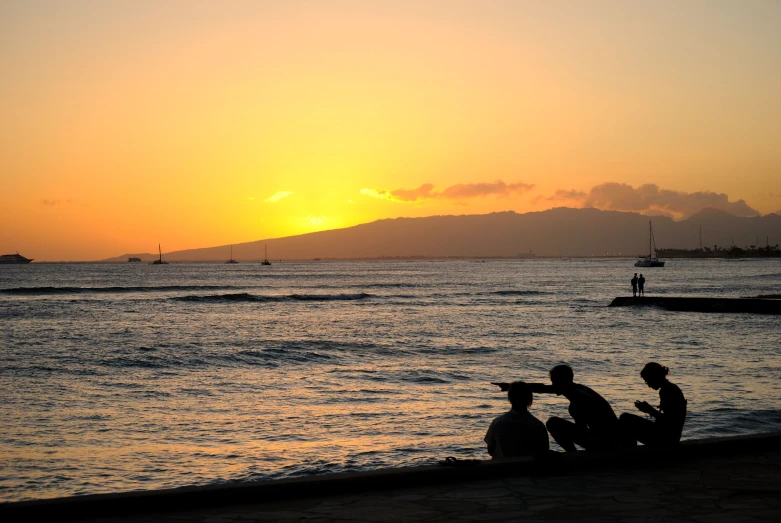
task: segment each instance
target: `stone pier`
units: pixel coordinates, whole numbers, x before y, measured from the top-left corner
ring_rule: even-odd
[[[692,312],[733,313],[781,314],[781,300],[753,298],[697,298],[675,297],[647,297],[617,297],[610,303],[609,307],[653,306],[672,311]]]

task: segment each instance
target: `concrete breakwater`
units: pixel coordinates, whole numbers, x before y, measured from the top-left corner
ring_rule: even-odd
[[[683,441],[677,448],[666,450],[641,447],[636,449],[604,453],[579,452],[570,454],[550,453],[538,459],[522,458],[494,461],[456,462],[455,466],[432,465],[361,472],[352,472],[283,480],[250,482],[159,490],[83,496],[0,504],[0,521],[61,520],[85,520],[95,518],[118,518],[122,521],[133,514],[155,514],[150,521],[166,521],[164,514],[172,514],[173,521],[183,520],[175,513],[183,511],[198,511],[198,516],[184,520],[201,521],[200,515],[234,512],[239,509],[227,509],[238,505],[255,506],[250,510],[262,512],[272,509],[262,509],[290,500],[288,511],[305,506],[307,498],[340,497],[372,492],[379,497],[388,492],[413,488],[418,498],[425,489],[444,488],[448,491],[471,489],[470,485],[509,478],[591,477],[606,470],[624,482],[643,470],[675,470],[670,473],[679,478],[682,467],[687,470],[703,460],[719,459],[725,462],[717,467],[728,483],[735,483],[725,472],[731,466],[745,475],[740,456],[758,456],[761,462],[763,453],[776,452],[781,448],[781,433],[773,433]],[[763,485],[776,482],[778,470],[772,469],[771,476],[762,480]],[[544,488],[544,496],[550,497],[562,488]],[[403,499],[392,502],[400,509],[410,504]],[[454,500],[450,498],[447,509],[461,510]],[[517,504],[518,499],[514,497],[510,501]]]
[[[613,307],[646,306],[654,306],[672,311],[730,313],[781,314],[781,300],[750,298],[707,298],[667,297],[617,297],[608,306]]]

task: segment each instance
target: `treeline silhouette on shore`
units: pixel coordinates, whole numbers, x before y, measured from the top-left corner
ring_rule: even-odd
[[[781,251],[778,244],[761,247],[752,245],[741,248],[736,246],[722,247],[714,244],[713,248],[707,247],[692,249],[657,249],[657,255],[661,258],[774,258],[781,257]]]

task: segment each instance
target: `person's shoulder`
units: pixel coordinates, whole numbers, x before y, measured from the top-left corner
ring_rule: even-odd
[[[609,402],[602,396],[591,388],[585,385],[579,384],[574,384],[573,390],[575,391],[573,396],[582,398],[588,402],[593,405],[600,404],[609,406]]]
[[[489,425],[488,430],[486,436],[487,439],[490,439],[491,435],[495,434],[497,432],[498,428],[502,423],[503,419],[506,414],[502,414],[493,419]]]
[[[544,427],[544,423],[535,416],[529,412],[527,411],[524,417],[524,420],[528,423],[534,425],[539,425]]]
[[[679,386],[671,382],[666,383],[660,390],[660,395],[671,397],[679,397],[683,398],[683,393]]]
[[[501,414],[495,418],[494,419],[491,424],[491,426],[496,425],[509,418],[514,416],[513,412],[515,412],[511,410]]]
[[[573,390],[577,393],[590,396],[602,397],[598,393],[591,388],[583,384],[575,383],[573,386]]]

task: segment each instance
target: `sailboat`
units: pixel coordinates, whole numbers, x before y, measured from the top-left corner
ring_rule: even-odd
[[[652,228],[651,221],[649,221],[649,256],[640,256],[634,265],[636,267],[664,267],[665,262],[658,259],[656,252],[655,241]]]
[[[271,263],[268,259],[267,252],[267,245],[264,245],[265,251],[265,257],[263,261],[260,263],[263,265],[271,265]]]
[[[232,246],[231,244],[230,251],[230,259],[225,263],[230,264],[236,264],[239,262],[234,259],[233,260],[232,251]]]
[[[168,262],[163,260],[162,255],[160,244],[158,245],[159,249],[159,258],[158,260],[154,260],[151,264],[168,264]]]

